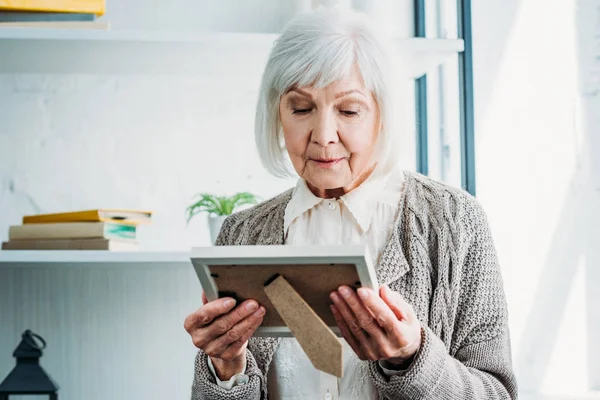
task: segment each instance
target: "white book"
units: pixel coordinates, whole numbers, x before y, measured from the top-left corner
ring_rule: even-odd
[[[30,239],[64,239],[87,238],[100,238],[118,240],[134,240],[136,237],[136,226],[103,222],[69,222],[67,223],[51,223],[29,224],[10,226],[9,231],[9,240]]]
[[[139,245],[133,241],[114,240],[91,238],[93,239],[21,239],[8,241],[2,243],[2,250],[97,250],[120,251],[133,251],[139,249]]]

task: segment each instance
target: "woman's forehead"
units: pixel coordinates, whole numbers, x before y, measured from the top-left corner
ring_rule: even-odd
[[[313,84],[304,86],[294,85],[287,90],[286,94],[293,91],[302,93],[303,92],[310,93],[321,90],[330,90],[338,94],[346,95],[353,91],[365,95],[370,91],[366,88],[364,80],[358,68],[352,68],[347,74],[323,87],[319,87]]]

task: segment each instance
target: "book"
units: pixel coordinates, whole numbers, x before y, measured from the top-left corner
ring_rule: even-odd
[[[40,240],[34,239],[21,239],[19,240],[13,240],[2,243],[2,250],[98,250],[121,251],[127,251],[138,250],[139,246],[135,241],[116,241],[105,239],[44,239]]]
[[[64,239],[87,238],[100,238],[118,240],[134,240],[136,237],[136,226],[106,222],[66,222],[64,223],[50,223],[34,224],[14,225],[9,227],[9,240],[30,239]]]
[[[0,0],[0,11],[20,11],[52,13],[78,13],[104,15],[106,6],[105,0],[24,0]]]
[[[8,11],[0,12],[0,26],[4,26],[4,23],[32,23],[30,22],[39,23],[46,23],[65,22],[69,23],[74,22],[93,21],[97,18],[94,14],[78,13],[66,13],[54,12],[50,13],[44,12],[9,11]]]
[[[150,223],[152,212],[146,211],[123,209],[96,209],[92,210],[87,210],[59,213],[42,214],[23,216],[23,224],[59,223],[68,222],[117,222],[121,224],[138,225],[136,224]]]

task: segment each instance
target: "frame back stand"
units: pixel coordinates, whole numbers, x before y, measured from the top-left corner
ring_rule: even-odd
[[[341,378],[343,373],[342,354],[342,343],[327,325],[289,283],[283,276],[279,275],[265,286],[264,290],[268,298],[309,358],[316,369]]]

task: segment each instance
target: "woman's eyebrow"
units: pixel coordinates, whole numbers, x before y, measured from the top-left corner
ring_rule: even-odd
[[[363,95],[361,96],[365,96],[363,92],[361,90],[357,89],[352,89],[350,90],[344,91],[336,94],[335,97],[337,99],[353,93],[357,93]]]
[[[289,90],[288,93],[293,92],[297,92],[297,93],[309,98],[312,100],[313,98],[311,94],[298,88],[293,88]]]
[[[351,89],[336,94],[334,99],[337,99],[346,96],[350,94],[356,93],[366,97],[363,92],[359,89]],[[291,88],[287,93],[295,92],[306,97],[307,97],[312,100],[313,96],[309,93],[301,89],[297,88]]]

